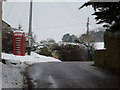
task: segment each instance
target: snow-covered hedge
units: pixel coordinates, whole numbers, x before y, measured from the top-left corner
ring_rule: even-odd
[[[54,44],[52,48],[52,53],[53,57],[57,58],[63,61],[86,61],[87,59],[87,49],[84,45],[80,44],[70,43],[57,43],[59,44]]]
[[[49,56],[59,59],[63,61],[86,61],[88,57],[87,56],[88,52],[86,46],[82,44],[78,43],[63,42],[57,42],[59,43],[54,42],[50,43],[52,42],[43,41],[45,42],[41,42],[34,46],[34,51],[39,54],[47,56]]]

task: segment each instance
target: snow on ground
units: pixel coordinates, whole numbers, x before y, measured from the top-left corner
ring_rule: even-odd
[[[21,72],[22,72],[20,68],[17,68],[9,66],[2,64],[2,88],[23,88],[24,84],[23,82],[24,80],[23,74],[22,76]]]
[[[20,63],[31,64],[43,62],[62,62],[60,60],[50,57],[45,57],[47,56],[40,55],[34,52],[31,52],[31,55],[20,56],[16,56],[12,54],[10,54],[2,53],[2,59],[4,59],[8,60],[8,62]]]
[[[96,50],[105,49],[104,46],[104,42],[95,42],[95,44],[94,45]]]
[[[27,56],[16,56],[12,54],[2,53],[2,60],[3,58],[6,62],[6,64],[2,64],[0,61],[0,70],[1,68],[0,77],[0,82],[1,80],[0,85],[1,83],[0,89],[1,90],[1,88],[23,88],[24,85],[25,87],[24,82],[25,78],[23,74],[23,73],[28,66],[36,63],[47,62],[61,62],[60,60],[52,58],[53,57],[48,57],[40,55],[36,53],[32,52],[30,56],[26,55]]]

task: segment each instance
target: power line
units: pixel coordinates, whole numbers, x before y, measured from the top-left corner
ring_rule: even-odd
[[[51,29],[60,28],[64,28],[69,27],[78,26],[79,25],[80,27],[80,23],[75,23],[77,24],[71,24],[60,26],[55,26],[51,27],[53,26],[42,28],[43,27],[35,28],[34,27],[35,30],[40,29]]]
[[[6,16],[5,20],[8,18],[12,10],[15,5],[15,3],[13,3],[9,11]]]
[[[19,25],[21,23],[22,24],[24,16],[26,12],[25,11],[27,10],[26,5],[27,7],[27,2],[24,7],[26,9],[24,9],[21,17],[20,20]]]
[[[56,7],[50,4],[48,4],[50,8],[52,8],[56,13],[56,15],[57,13],[60,18],[61,16],[63,20],[69,20],[63,16],[65,15],[61,15],[63,14],[59,12],[59,8],[57,11]]]

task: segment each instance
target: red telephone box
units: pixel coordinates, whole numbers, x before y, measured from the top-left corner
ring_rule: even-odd
[[[16,31],[15,33],[14,31],[14,36],[13,41],[14,43],[13,46],[14,44],[13,49],[13,54],[16,55],[24,56],[25,54],[25,33],[21,31]]]

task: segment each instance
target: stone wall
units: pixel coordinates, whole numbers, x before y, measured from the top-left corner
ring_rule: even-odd
[[[111,34],[112,33],[108,33],[106,32],[104,36],[104,41],[106,50],[96,50],[94,56],[94,61],[96,66],[104,68],[110,70],[110,71],[120,73],[120,35],[119,35],[115,33]]]

